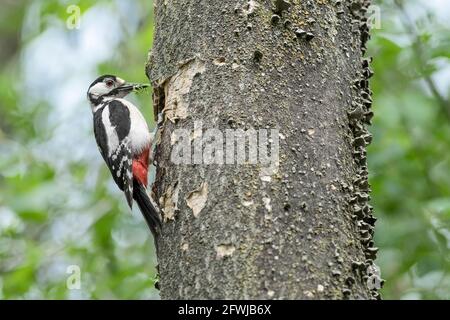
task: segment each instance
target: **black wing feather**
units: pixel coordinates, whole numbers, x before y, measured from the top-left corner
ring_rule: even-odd
[[[107,137],[105,129],[102,120],[102,113],[104,109],[105,106],[104,106],[100,108],[94,113],[94,133],[98,148],[103,158],[106,163],[108,162],[107,159],[108,150],[107,143]]]
[[[127,137],[130,131],[131,124],[130,117],[130,113],[128,108],[121,102],[116,100],[113,100],[108,103],[109,109],[109,119],[111,124],[115,129],[118,135],[119,141],[121,141]]]
[[[133,199],[133,184],[132,165],[131,142],[128,136],[131,124],[128,108],[119,101],[113,100],[106,104],[94,113],[94,131],[96,140],[101,153],[111,173],[114,180],[118,186],[125,194],[129,206],[132,207]],[[119,144],[115,149],[110,151],[108,145],[108,139],[105,127],[102,118],[102,114],[105,108],[109,108],[109,120],[111,125],[117,133]]]

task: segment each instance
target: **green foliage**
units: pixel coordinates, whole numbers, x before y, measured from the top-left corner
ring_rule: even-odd
[[[153,36],[153,3],[144,0],[128,2],[120,1],[50,1],[11,1],[3,5],[0,14],[0,57],[2,62],[0,77],[0,298],[10,299],[27,298],[60,299],[157,298],[157,291],[153,289],[156,262],[148,230],[138,214],[131,216],[121,194],[115,187],[106,168],[102,163],[93,140],[89,106],[84,100],[86,87],[73,89],[76,96],[84,96],[71,112],[59,107],[71,99],[56,95],[64,91],[64,83],[110,72],[135,82],[147,82],[143,68]],[[374,56],[373,67],[376,73],[371,84],[374,92],[374,141],[369,150],[370,179],[373,189],[372,200],[378,220],[375,240],[380,249],[378,263],[386,280],[382,295],[387,299],[450,299],[450,157],[448,151],[450,140],[449,88],[442,87],[441,82],[450,80],[440,75],[443,68],[450,69],[450,32],[447,21],[436,16],[439,12],[424,8],[426,1],[401,1],[385,0],[378,3],[382,9],[382,29],[373,31],[369,54]],[[37,73],[35,66],[27,65],[26,54],[38,44],[45,46],[45,36],[56,30],[61,36],[49,50],[60,50],[65,43],[75,51],[83,45],[82,31],[88,28],[89,16],[95,9],[108,12],[119,25],[119,30],[108,24],[99,27],[120,35],[109,49],[110,55],[94,61],[93,70],[82,69],[92,57],[82,52],[67,63],[65,50],[54,62],[55,67],[66,66],[63,79],[56,77],[57,71],[50,66],[47,74]],[[80,31],[66,29],[67,5],[80,5],[82,16]],[[81,290],[69,290],[66,285],[68,266],[81,267]],[[149,93],[136,97],[150,122],[153,118]],[[37,78],[48,83],[48,88],[32,81]],[[104,39],[89,39],[92,46]],[[61,142],[57,138],[62,132],[67,136]],[[89,54],[99,55],[95,49]]]
[[[51,77],[53,70],[49,70],[49,77],[34,74],[36,70],[27,66],[24,56],[31,46],[41,45],[47,31],[56,30],[62,34],[62,39],[76,49],[82,39],[83,27],[87,28],[89,13],[98,8],[110,11],[111,17],[119,22],[120,37],[110,48],[111,58],[101,59],[91,72],[89,81],[103,73],[111,73],[134,82],[147,82],[143,69],[153,35],[152,4],[145,1],[137,1],[125,6],[122,1],[51,1],[19,2],[3,5],[1,19],[2,48],[14,47],[0,53],[6,63],[1,65],[0,80],[0,298],[10,299],[27,298],[62,299],[95,298],[158,298],[157,292],[153,287],[156,274],[153,246],[146,226],[139,215],[131,216],[120,194],[111,182],[110,174],[102,163],[93,140],[91,110],[85,98],[86,83],[78,94],[82,99],[73,112],[80,120],[68,125],[68,131],[61,130],[61,124],[66,125],[74,118],[57,117],[56,121],[51,117],[66,111],[56,108],[68,100],[54,102],[49,96],[63,90],[64,81],[56,82]],[[80,30],[66,28],[67,7],[72,4],[79,5],[82,13]],[[79,266],[81,273],[81,289],[69,290],[66,285],[68,266]],[[87,77],[82,68],[87,55],[82,53],[79,58],[68,63],[79,64],[80,72],[65,73],[66,81]],[[48,83],[48,90],[44,85],[36,96],[28,80],[39,76]],[[151,99],[148,93],[135,98],[145,108],[144,113],[151,119]],[[128,23],[126,10],[130,10],[135,28],[122,27]],[[64,67],[66,57],[60,56],[53,65]],[[82,156],[74,156],[82,146],[87,149]],[[55,136],[62,133],[66,134],[65,141],[58,141]],[[28,30],[27,24],[37,27],[28,32],[19,30]],[[58,45],[47,50],[62,50]],[[101,26],[107,30],[111,25]],[[64,146],[69,148],[61,151]]]
[[[446,59],[444,64],[449,71],[449,52],[450,29],[425,8],[425,2],[409,1],[397,6],[393,1],[384,1],[382,15],[383,29],[373,31],[373,38],[370,44],[370,54],[374,56],[373,67],[376,75],[372,82],[375,115],[372,130],[374,141],[369,150],[369,164],[373,194],[373,203],[378,220],[376,232],[376,242],[380,249],[378,262],[386,282],[383,292],[384,298],[450,299],[450,205],[450,160],[448,149],[450,142],[450,102],[448,92],[433,93],[432,86],[437,86],[440,79],[435,75],[443,67],[437,63],[437,58]],[[418,15],[414,20],[410,15]]]

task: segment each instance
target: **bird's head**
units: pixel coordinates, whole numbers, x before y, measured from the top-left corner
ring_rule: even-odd
[[[113,75],[103,75],[95,80],[89,87],[87,93],[87,97],[91,104],[91,105],[95,106],[100,104],[107,98],[122,98],[134,91],[139,91],[150,86],[147,84],[142,84],[128,83],[124,80],[120,78]]]

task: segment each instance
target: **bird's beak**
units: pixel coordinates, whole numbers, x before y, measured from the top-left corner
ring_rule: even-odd
[[[138,84],[128,83],[124,83],[124,84],[114,89],[119,94],[123,96],[124,96],[132,92],[135,92],[140,91],[149,87],[151,85],[147,84]]]

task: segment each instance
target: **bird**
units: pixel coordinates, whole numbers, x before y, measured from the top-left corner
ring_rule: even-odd
[[[92,108],[94,133],[96,142],[101,155],[110,171],[113,179],[119,188],[124,193],[128,206],[132,209],[133,199],[137,204],[155,240],[161,229],[161,220],[158,206],[147,191],[149,161],[153,137],[142,114],[134,104],[124,99],[129,93],[139,91],[150,86],[146,84],[129,83],[115,75],[101,75],[88,87],[87,98]]]

